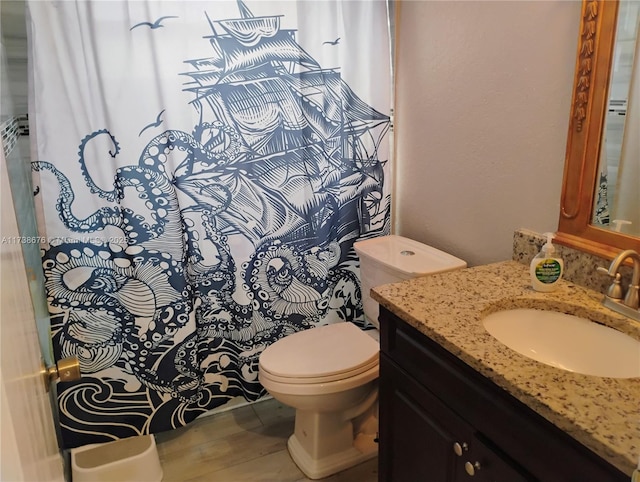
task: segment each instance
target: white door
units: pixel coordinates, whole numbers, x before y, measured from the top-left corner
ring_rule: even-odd
[[[4,153],[0,147],[1,180],[0,191],[1,242],[0,247],[0,406],[0,481],[64,481],[63,465],[56,437],[51,405],[41,374],[41,355],[35,319],[21,245],[19,234]]]

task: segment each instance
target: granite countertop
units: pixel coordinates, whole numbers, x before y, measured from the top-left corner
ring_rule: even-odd
[[[622,331],[640,340],[640,324],[601,306],[602,294],[562,280],[554,293],[538,293],[531,288],[528,266],[510,260],[381,286],[373,289],[372,296],[375,300],[525,404],[626,474],[632,475],[640,456],[640,378],[620,379],[583,375],[556,368],[524,357],[501,343],[485,330],[481,321],[487,314],[505,309],[522,308],[549,309],[586,317]]]

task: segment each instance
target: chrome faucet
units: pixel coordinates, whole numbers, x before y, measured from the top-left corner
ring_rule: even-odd
[[[603,301],[604,305],[611,309],[627,316],[635,320],[640,321],[640,300],[639,296],[640,282],[640,254],[633,250],[624,250],[612,261],[608,270],[605,268],[598,268],[598,271],[605,273],[614,280],[607,292]],[[621,276],[618,270],[627,258],[631,258],[633,262],[633,269],[632,278],[625,295],[620,281]]]

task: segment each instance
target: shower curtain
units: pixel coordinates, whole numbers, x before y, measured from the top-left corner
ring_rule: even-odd
[[[57,358],[77,355],[84,375],[80,381],[57,384],[63,442],[66,448],[180,427],[209,410],[235,399],[254,401],[266,393],[258,381],[258,357],[268,345],[291,333],[329,323],[349,320],[364,328],[358,262],[352,247],[355,240],[389,233],[390,55],[387,8],[385,1],[77,1],[45,2],[28,1],[33,166],[45,282]]]

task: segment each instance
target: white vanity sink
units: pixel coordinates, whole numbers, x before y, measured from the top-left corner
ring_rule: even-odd
[[[492,313],[483,319],[484,328],[498,340],[515,351],[534,360],[562,369],[588,375],[617,378],[627,378],[640,377],[640,342],[618,331],[583,318],[558,312],[533,309],[512,309]]]

